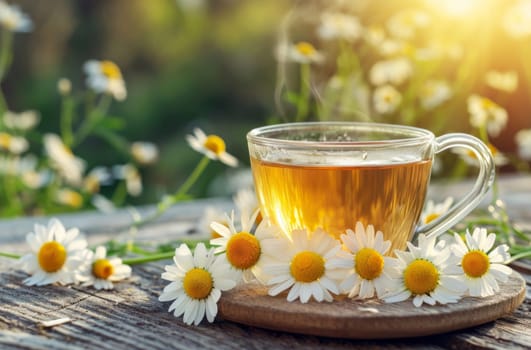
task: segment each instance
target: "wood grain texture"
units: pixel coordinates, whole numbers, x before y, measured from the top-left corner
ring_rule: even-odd
[[[225,320],[220,317],[212,324],[204,323],[197,327],[188,326],[167,312],[170,303],[160,303],[157,299],[167,282],[160,278],[164,265],[171,261],[134,266],[131,280],[117,284],[114,291],[97,291],[91,288],[50,286],[38,287],[28,287],[21,284],[26,275],[14,267],[10,259],[0,258],[0,349],[99,349],[104,350],[133,349],[293,349],[449,349],[477,349],[481,348],[502,349],[529,349],[531,342],[531,291],[528,286],[526,299],[513,313],[479,326],[438,335],[415,338],[368,340],[357,340],[333,338],[266,330]],[[132,217],[127,209],[111,215],[95,213],[79,213],[60,217],[67,227],[78,226],[85,232],[91,246],[109,239],[127,240],[132,237],[143,242],[158,242],[184,237],[197,237],[190,234],[197,225],[198,219],[207,205],[214,205],[228,210],[233,207],[227,200],[205,200],[178,204],[156,222],[134,233],[127,229]],[[25,234],[31,230],[35,222],[46,223],[49,218],[23,218],[0,221],[0,250],[16,253],[26,252]],[[511,213],[520,213],[514,219],[531,227],[531,208],[528,201],[506,201]],[[517,180],[518,187],[511,186],[512,181],[500,183],[501,193],[517,196],[531,193],[531,177],[525,181]],[[68,317],[73,321],[51,328],[40,327],[40,321]],[[453,188],[441,187],[443,195]],[[525,276],[531,284],[531,273]],[[153,208],[142,208],[144,212]]]
[[[360,339],[402,338],[430,335],[462,329],[486,323],[513,312],[525,300],[525,280],[515,271],[507,282],[502,284],[500,292],[490,298],[464,298],[459,303],[429,307],[416,308],[410,300],[398,303],[389,304],[376,300],[356,301],[341,296],[336,298],[333,303],[319,303],[313,300],[305,304],[298,302],[286,302],[286,291],[275,298],[267,295],[267,287],[255,283],[240,286],[226,293],[219,302],[219,314],[225,319],[245,324],[276,330],[283,330],[297,333],[333,337]]]

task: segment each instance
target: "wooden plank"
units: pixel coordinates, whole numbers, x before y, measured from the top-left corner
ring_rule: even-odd
[[[219,319],[213,324],[204,323],[197,327],[187,326],[166,311],[170,303],[160,303],[157,299],[167,282],[160,278],[163,266],[170,261],[134,266],[132,280],[117,284],[115,291],[96,291],[90,288],[49,286],[39,287],[28,287],[21,284],[26,275],[10,266],[11,260],[0,257],[0,348],[57,349],[99,348],[104,349],[213,349],[251,348],[260,349],[291,349],[295,348],[316,349],[328,348],[335,349],[359,348],[364,349],[422,349],[465,348],[522,349],[529,348],[531,323],[531,299],[529,293],[523,304],[512,314],[478,327],[435,336],[408,339],[386,340],[351,340],[299,335],[282,332],[265,330]],[[147,241],[161,241],[190,236],[190,231],[197,226],[198,219],[207,205],[212,205],[229,210],[233,205],[227,200],[217,199],[182,203],[172,208],[155,223],[139,230],[135,238]],[[132,219],[127,209],[114,214],[80,213],[59,216],[67,227],[78,226],[86,233],[90,244],[96,244],[107,240],[112,237],[127,240],[130,233],[127,228]],[[49,218],[23,218],[0,221],[0,250],[22,253],[28,250],[23,237],[32,229],[34,222],[46,223]],[[531,193],[531,179],[516,180],[517,186],[502,182],[500,191],[514,198]],[[517,199],[508,201],[508,207],[520,216],[514,216],[526,224],[531,224],[529,202]],[[40,327],[40,321],[68,317],[73,321],[51,328]],[[452,188],[441,187],[441,193],[450,193]],[[153,208],[141,208],[145,212]]]

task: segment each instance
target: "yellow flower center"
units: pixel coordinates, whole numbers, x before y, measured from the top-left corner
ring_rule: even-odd
[[[261,248],[259,242],[254,235],[246,232],[239,232],[230,238],[227,244],[226,255],[229,262],[236,268],[244,270],[252,267],[257,263],[261,253]]]
[[[319,254],[309,251],[304,251],[299,253],[295,256],[291,262],[290,269],[291,274],[297,282],[302,282],[309,283],[318,280],[324,274],[325,270],[325,263],[323,258]]]
[[[308,57],[310,57],[316,54],[316,50],[314,46],[311,44],[307,42],[298,42],[300,43],[296,44],[296,50],[302,55]]]
[[[84,183],[84,187],[87,192],[91,193],[95,193],[99,192],[100,188],[100,180],[95,176],[89,176],[85,179]]]
[[[80,208],[83,204],[83,199],[82,195],[74,191],[68,190],[64,190],[58,194],[58,201],[62,204],[67,205],[74,208]]]
[[[484,252],[477,250],[471,251],[464,255],[463,259],[462,259],[461,263],[463,270],[467,276],[476,278],[482,276],[489,270],[490,262],[488,256]]]
[[[38,253],[38,261],[41,268],[45,271],[50,273],[55,272],[62,268],[66,260],[67,254],[66,250],[63,245],[55,241],[50,241],[43,244],[40,249]]]
[[[115,63],[111,61],[106,60],[101,62],[101,71],[103,75],[110,79],[120,79],[121,77],[121,72],[119,68]]]
[[[213,152],[214,154],[219,155],[225,152],[226,147],[225,144],[224,140],[220,137],[216,135],[209,135],[206,140],[204,144],[204,147]]]
[[[487,110],[494,108],[497,106],[493,101],[487,98],[483,97],[481,99],[481,104],[484,109]]]
[[[211,274],[207,271],[203,269],[199,268],[195,268],[188,271],[185,276],[183,280],[183,287],[185,292],[190,298],[195,299],[203,299],[207,298],[210,294],[213,288],[213,280]]]
[[[431,213],[427,215],[424,221],[425,224],[427,224],[433,221],[438,218],[439,218],[440,214],[436,213]]]
[[[499,151],[494,145],[489,142],[487,145],[487,146],[493,157],[495,157],[499,152]],[[467,155],[475,159],[477,159],[477,158],[476,154],[472,151],[471,150],[467,150]]]
[[[355,257],[355,269],[357,273],[361,277],[366,280],[372,280],[380,276],[383,270],[384,266],[384,260],[381,254],[375,250],[370,248],[363,248],[359,250]]]
[[[108,279],[114,272],[114,268],[110,261],[106,259],[97,259],[93,264],[92,268],[92,272],[94,276],[100,279]]]
[[[404,282],[406,287],[412,294],[417,295],[426,294],[435,290],[439,280],[439,272],[433,263],[429,261],[421,259],[416,259],[408,265],[404,272]]]
[[[6,133],[0,132],[0,148],[9,149],[12,141],[12,136]]]

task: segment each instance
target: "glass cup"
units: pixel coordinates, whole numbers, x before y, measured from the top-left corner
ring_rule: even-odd
[[[492,185],[496,173],[491,153],[480,140],[468,134],[454,133],[436,137],[430,131],[414,127],[372,123],[338,122],[305,122],[273,125],[252,129],[247,136],[251,165],[257,197],[264,217],[268,217],[288,235],[295,229],[305,228],[312,231],[319,227],[337,238],[348,229],[354,229],[357,220],[383,232],[385,239],[392,242],[391,252],[395,249],[404,249],[407,241],[414,239],[415,234],[439,235],[457,223],[479,204]],[[479,171],[476,182],[470,191],[444,214],[426,225],[419,225],[419,218],[424,204],[435,154],[454,147],[466,148],[474,153],[479,163]]]

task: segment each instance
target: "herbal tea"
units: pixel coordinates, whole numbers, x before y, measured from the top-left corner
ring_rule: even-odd
[[[414,162],[351,166],[282,164],[263,161],[251,157],[252,170],[258,198],[261,204],[264,216],[268,216],[286,232],[299,228],[313,230],[320,227],[338,238],[348,228],[354,229],[356,222],[360,221],[365,225],[371,224],[384,233],[384,238],[392,241],[391,250],[404,248],[419,218],[424,202],[431,169],[431,159]]]

